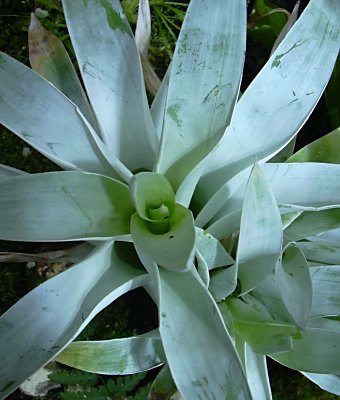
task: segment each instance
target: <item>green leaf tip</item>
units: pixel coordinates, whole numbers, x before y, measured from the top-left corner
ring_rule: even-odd
[[[138,213],[141,218],[150,222],[162,222],[172,214],[175,206],[175,197],[174,192],[170,184],[165,177],[157,173],[147,172],[142,172],[137,174],[131,179],[130,186],[130,195]]]

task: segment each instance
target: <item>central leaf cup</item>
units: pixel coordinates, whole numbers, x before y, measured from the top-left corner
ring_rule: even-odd
[[[181,205],[176,203],[175,195],[172,187],[166,178],[161,174],[149,172],[143,172],[136,175],[131,179],[129,188],[132,201],[136,209],[136,213],[131,217],[131,233],[136,247],[138,251],[146,255],[160,266],[171,270],[185,272],[193,265],[195,238],[195,231],[193,217],[191,211]]]

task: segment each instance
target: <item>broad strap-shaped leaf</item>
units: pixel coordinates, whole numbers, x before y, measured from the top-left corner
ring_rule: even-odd
[[[340,243],[340,228],[329,231],[327,231],[311,237],[308,239],[322,243],[327,243],[336,244]]]
[[[312,162],[329,163],[333,163],[340,164],[340,127],[317,140],[307,145],[297,152],[290,157],[286,162]]]
[[[175,189],[192,167],[205,157],[221,137],[226,127],[229,123],[232,111],[237,98],[244,59],[245,43],[245,36],[246,6],[244,2],[226,2],[222,0],[216,0],[212,8],[208,0],[192,0],[189,5],[176,47],[173,59],[162,135],[161,147],[157,163],[156,172],[166,173]]]
[[[335,208],[333,209],[327,209],[319,211],[309,211],[304,212],[297,218],[285,229],[284,234],[285,240],[290,242],[301,240],[306,238],[306,237],[315,235],[338,228],[340,228],[340,208]]]
[[[171,372],[177,387],[185,400],[189,400],[201,398],[227,399],[252,399],[241,364],[216,304],[207,290],[201,283],[193,269],[180,275],[175,272],[159,268],[160,280],[160,302],[159,306],[160,332],[164,349]]]
[[[277,283],[283,302],[290,316],[299,328],[304,329],[306,328],[309,322],[311,315],[313,296],[313,287],[308,264],[301,250],[294,246],[288,246],[283,253],[282,260],[277,263],[275,273],[276,273]]]
[[[169,85],[169,81],[171,72],[171,62],[164,77],[152,103],[150,108],[150,112],[158,139],[160,140],[162,132],[165,112],[166,107],[167,95]]]
[[[168,269],[182,272],[188,270],[192,265],[194,261],[195,231],[193,221],[193,217],[191,211],[177,204],[172,214],[169,218],[169,229],[165,232],[161,234],[153,231],[151,223],[141,218],[137,213],[132,216],[131,223],[131,233],[134,242],[140,249],[144,253],[152,260],[161,266]]]
[[[264,400],[272,400],[272,396],[271,391],[268,373],[266,358],[264,355],[254,353],[248,344],[241,339],[237,337],[236,343],[239,355],[245,371],[253,399]]]
[[[178,187],[176,191],[176,200],[181,204],[186,207],[193,206],[191,202],[196,187],[203,172],[205,168],[206,163],[208,163],[210,158],[210,152],[206,157],[201,160],[197,165],[190,170],[184,178]]]
[[[228,296],[234,292],[237,287],[237,265],[236,263],[227,268],[212,272],[210,278],[209,286],[209,290],[215,301],[218,302],[224,299]]]
[[[340,204],[340,165],[308,162],[306,163],[263,164],[263,171],[273,191],[275,197],[278,203],[284,205],[294,205],[301,206],[301,211],[308,210],[308,206],[313,211],[322,210],[323,208],[334,207]],[[297,207],[295,211],[300,211]],[[300,188],[303,187],[303,192]]]
[[[0,79],[1,83],[0,90],[0,122],[14,133],[51,160],[65,169],[81,169],[91,172],[113,174],[112,169],[99,150],[94,137],[85,125],[77,111],[77,107],[59,91],[40,76],[16,60],[0,52]]]
[[[283,320],[259,301],[250,295],[246,294],[241,298],[231,298],[227,299],[227,307],[232,316],[231,324],[234,331],[246,341],[255,353],[264,355],[274,353],[286,352],[292,350],[292,336],[297,333],[297,329],[294,325]]]
[[[135,36],[136,45],[139,53],[145,57],[147,57],[148,53],[148,49],[150,41],[151,31],[151,16],[150,9],[149,0],[139,0],[138,12],[138,16],[136,25]]]
[[[241,214],[242,210],[240,209],[232,212],[221,218],[211,225],[207,227],[207,231],[213,235],[217,239],[221,240],[227,237],[240,229]]]
[[[137,287],[144,285],[149,282],[149,277],[140,270],[132,267],[119,259],[112,247],[112,242],[101,245],[84,261],[40,285],[20,300],[0,318],[0,332],[1,336],[0,347],[0,397],[4,398],[40,367],[48,362],[65,348],[100,311],[121,295]]]
[[[202,256],[206,262],[209,270],[220,267],[223,267],[234,264],[234,260],[219,241],[207,232],[199,228],[196,228],[196,249]]]
[[[198,205],[199,211],[195,221],[198,226],[205,226],[209,223],[217,221],[221,217],[228,214],[236,209],[241,209],[242,207],[244,191],[245,191],[245,186],[248,180],[252,169],[250,167],[245,170],[237,174],[223,185],[221,187],[217,192],[212,195],[202,187],[198,186],[193,199],[193,204]],[[241,195],[237,194],[241,191]]]
[[[241,292],[244,293],[252,289],[273,271],[280,255],[282,246],[282,227],[280,215],[276,202],[268,186],[263,177],[259,166],[255,164],[246,189],[244,200],[241,220],[239,241],[237,250],[236,261],[238,268],[238,278],[241,284]]]
[[[160,371],[153,382],[148,396],[148,400],[166,400],[170,398],[177,390],[176,386],[174,382],[168,365],[166,364]]]
[[[258,75],[242,96],[237,104],[230,126],[217,149],[207,172],[214,171],[205,177],[201,184],[210,188],[211,195],[224,183],[241,170],[257,161],[270,159],[287,144],[296,134],[309,116],[319,99],[331,75],[340,48],[339,35],[340,30],[338,22],[340,18],[340,8],[337,0],[326,0],[321,3],[317,0],[312,0]]]
[[[29,241],[57,241],[108,238],[129,233],[130,218],[134,210],[130,200],[127,186],[118,181],[99,175],[73,171],[68,172],[56,172],[28,175],[6,179],[1,182],[0,213],[0,238],[6,240]]]
[[[340,204],[340,165],[308,162],[306,163],[294,163],[272,164],[267,163],[262,166],[263,172],[273,192],[276,199],[279,204],[290,204],[311,207],[322,207]]]
[[[340,204],[340,165],[308,162],[306,163],[266,163],[261,165],[264,176],[274,195],[278,204],[285,205],[294,205],[299,207],[291,207],[291,212],[309,210],[316,210],[330,207],[334,207]],[[223,231],[232,232],[224,222],[224,218],[229,219],[234,214],[241,209],[247,180],[250,172],[242,171],[242,174],[236,176],[224,185],[212,198],[215,202],[206,204],[208,214],[203,216],[205,212],[205,207],[201,210],[202,218],[199,215],[195,222],[200,226],[208,222],[210,218],[213,222],[208,229],[216,238],[215,231],[219,231],[221,236]],[[199,190],[195,196],[209,193]],[[215,218],[214,215],[214,205],[215,207]]]
[[[335,266],[310,267],[310,271],[313,288],[313,298],[312,317],[335,316],[340,316],[340,266],[339,265]]]
[[[156,330],[143,335],[109,340],[95,341],[77,341],[72,343],[61,353],[57,356],[57,361],[69,366],[82,370],[99,374],[114,375],[121,375],[137,373],[157,367],[166,361],[159,335]]]
[[[26,172],[3,164],[0,164],[0,179],[6,179],[6,178],[18,176],[27,174]]]
[[[96,116],[104,141],[113,153],[119,159],[132,171],[142,168],[151,170],[153,166],[157,141],[148,107],[139,56],[133,34],[123,13],[118,0],[101,0],[83,1],[63,0],[63,4],[67,23],[71,39],[76,53],[79,66],[90,101]]]
[[[292,140],[288,142],[286,146],[281,150],[272,158],[267,161],[270,162],[279,163],[286,162],[289,158],[294,152],[295,147],[296,143],[296,135]]]
[[[251,296],[265,306],[268,312],[274,314],[283,321],[290,323],[292,323],[292,319],[288,312],[286,307],[282,299],[279,288],[277,279],[274,270],[273,274],[270,275],[251,292]]]
[[[302,241],[295,244],[300,248],[304,254],[308,261],[311,261],[328,264],[340,265],[340,244],[336,243],[328,243],[326,242],[322,243],[314,241]]]
[[[209,270],[216,268],[229,266],[235,263],[233,259],[218,240],[208,233],[199,228],[196,228],[196,242],[195,246],[196,250],[197,270],[202,279],[209,288],[209,290],[216,301],[218,288],[217,287],[218,285],[215,278],[214,282],[210,282]],[[224,294],[226,286],[225,278],[221,283]],[[232,278],[229,278],[230,268],[228,268],[228,277],[233,283],[233,277],[237,275],[232,273]],[[216,273],[218,274],[223,271],[220,270]],[[215,273],[214,277],[216,277]]]
[[[321,374],[311,373],[300,371],[302,374],[316,384],[321,388],[329,392],[337,395],[340,396],[340,376],[329,374]]]
[[[90,123],[97,129],[97,124],[95,118],[75,69],[67,52],[62,42],[54,35],[44,28],[36,17],[34,13],[31,13],[31,19],[28,33],[29,49],[29,58],[32,69],[38,73],[54,85],[58,89],[68,97],[72,102],[76,104]]]
[[[204,286],[209,287],[210,281],[210,275],[208,266],[206,261],[197,249],[196,248],[195,254],[197,269],[198,275],[199,275]]]
[[[280,211],[281,215],[282,225],[283,230],[285,229],[291,224],[301,215],[303,211],[294,212],[286,212],[287,210],[286,206],[282,206],[282,207],[279,206]],[[284,214],[282,208],[284,208]]]
[[[149,0],[139,0],[138,15],[135,32],[135,39],[137,47],[140,57],[144,79],[146,87],[150,94],[154,97],[157,93],[161,85],[161,82],[152,66],[147,58],[148,54],[148,50],[150,41],[151,31],[151,18]]]
[[[340,327],[340,321],[323,318],[313,320],[313,325],[307,328],[305,332],[302,332],[293,339],[293,348],[291,352],[271,355],[273,359],[290,368],[306,372],[340,375],[340,345],[339,341]]]

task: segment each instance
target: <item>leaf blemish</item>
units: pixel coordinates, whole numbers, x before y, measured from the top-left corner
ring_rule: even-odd
[[[179,108],[180,110],[180,106],[179,104],[175,104],[171,106],[167,109],[167,112],[171,118],[177,125],[179,127],[181,126],[182,122],[183,121],[179,118],[178,114]]]
[[[281,59],[287,54],[295,48],[299,47],[307,41],[303,41],[305,42],[296,43],[288,50],[286,52],[276,55],[271,65],[271,69],[273,69],[275,67],[281,67]]]
[[[219,85],[215,85],[208,93],[205,97],[203,101],[203,103],[205,103],[210,100],[211,96],[212,96],[216,97],[219,93]]]
[[[112,30],[120,29],[122,33],[128,34],[132,38],[132,34],[130,29],[127,23],[122,18],[118,12],[112,8],[111,3],[107,0],[101,0],[101,4],[105,10],[108,23]]]

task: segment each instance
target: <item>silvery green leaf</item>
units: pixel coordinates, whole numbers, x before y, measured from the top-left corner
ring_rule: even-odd
[[[302,211],[296,212],[287,212],[287,210],[285,206],[281,207],[279,205],[280,215],[281,213],[282,226],[283,230],[287,228],[291,224],[301,215]]]
[[[97,129],[97,124],[95,118],[75,69],[67,52],[62,42],[54,35],[44,28],[36,17],[34,13],[31,13],[31,19],[28,33],[29,51],[29,58],[32,69],[38,73],[50,82],[75,104],[76,104],[84,115],[93,126]]]
[[[290,141],[289,141],[287,145],[281,150],[272,158],[268,160],[268,162],[279,163],[281,163],[287,161],[289,158],[294,152],[295,147],[296,143],[296,136]]]
[[[272,164],[267,163],[262,166],[263,172],[273,192],[276,199],[279,204],[289,204],[310,207],[326,207],[340,204],[340,165],[308,162],[306,163],[294,163]]]
[[[264,355],[291,351],[292,347],[292,336],[297,333],[297,329],[294,325],[283,320],[259,301],[247,294],[242,296],[242,300],[238,298],[231,298],[227,300],[227,306],[232,315],[232,324],[234,331],[244,339],[255,353]]]
[[[184,399],[189,400],[201,398],[214,398],[219,399],[226,398],[251,399],[249,388],[238,357],[216,304],[205,287],[200,283],[200,279],[193,269],[180,275],[175,272],[159,268],[160,280],[160,301],[159,305],[160,333],[169,366],[176,385]]]
[[[289,225],[284,231],[284,236],[286,241],[290,241],[292,242],[304,239],[305,237],[316,235],[320,233],[338,228],[340,228],[340,208],[335,208],[333,209],[329,209],[318,211],[304,212]]]
[[[200,210],[195,220],[198,226],[205,226],[209,223],[215,222],[224,216],[242,208],[245,187],[251,172],[251,168],[247,168],[247,169],[237,174],[223,185],[221,187],[217,192],[212,195],[202,187],[198,186],[198,187],[194,196],[194,204],[200,203]]]
[[[323,243],[327,242],[333,244],[338,244],[340,241],[340,229],[335,229],[333,230],[321,233],[317,235],[309,237],[308,239],[310,240],[317,241]]]
[[[194,207],[191,203],[192,198],[195,191],[196,186],[205,168],[205,164],[209,162],[210,154],[209,154],[204,158],[194,167],[191,170],[184,178],[178,187],[176,191],[176,201],[186,207],[190,206],[197,209],[197,203]]]
[[[149,0],[139,0],[138,15],[135,33],[135,39],[138,51],[139,52],[141,61],[143,74],[146,87],[150,94],[154,97],[157,93],[161,85],[161,82],[152,66],[147,57],[150,40],[151,32],[151,18]]]
[[[133,34],[123,13],[118,0],[100,0],[82,1],[63,0],[64,10],[69,31],[85,86],[98,122],[104,142],[108,145],[112,153],[119,159],[131,170],[136,170],[140,168],[151,170],[154,162],[157,141],[149,111],[141,68],[139,56]]]
[[[56,360],[61,363],[78,369],[98,374],[113,375],[121,375],[137,373],[154,368],[164,363],[165,357],[157,330],[142,335],[125,338],[95,341],[76,341],[72,343],[58,355]]]
[[[311,317],[312,301],[314,305],[313,294],[313,287],[308,264],[301,250],[294,246],[289,246],[284,250],[281,262],[278,262],[275,270],[278,288],[285,306],[290,316],[299,328],[304,329],[306,328]]]
[[[283,321],[291,323],[291,318],[283,301],[280,292],[275,272],[270,275],[262,282],[251,292],[251,296],[265,306],[268,311],[279,318]]]
[[[145,253],[148,257],[161,266],[168,269],[178,271],[185,271],[190,269],[194,260],[195,231],[191,211],[177,204],[176,204],[172,214],[169,218],[169,229],[165,232],[161,234],[157,232],[153,232],[149,222],[141,218],[137,213],[132,216],[131,223],[131,234],[134,242],[141,252]]]
[[[199,275],[204,286],[209,287],[210,279],[209,268],[206,261],[203,257],[201,253],[196,249],[195,253],[197,268],[198,275]]]
[[[240,342],[237,346],[238,352],[245,371],[253,399],[256,400],[272,400],[272,396],[269,379],[267,367],[266,357],[263,355],[254,353],[248,344],[241,339],[240,338]]]
[[[170,398],[175,393],[177,389],[171,375],[171,372],[167,364],[160,370],[160,371],[153,382],[148,396],[148,400],[165,400]]]
[[[77,111],[77,107],[59,91],[44,79],[22,64],[10,57],[0,52],[0,79],[2,83],[0,87],[0,122],[14,133],[51,160],[65,169],[82,169],[93,172],[112,174],[113,170],[100,152],[94,138],[83,122]]]
[[[196,248],[200,253],[203,257],[206,262],[209,270],[216,268],[234,264],[234,259],[230,255],[225,249],[221,243],[209,233],[199,228],[196,228]]]
[[[340,164],[340,127],[330,133],[311,143],[307,145],[290,157],[286,162],[312,162],[329,163],[333,163]]]
[[[172,188],[170,184],[164,176],[156,173],[146,172],[141,172],[141,173],[134,175],[130,181],[129,188],[131,197],[135,207],[140,217],[146,220],[152,221],[151,213],[155,210],[159,209],[163,204],[168,210],[167,218],[171,215],[175,207],[175,196]]]
[[[313,288],[313,296],[312,317],[335,316],[340,316],[340,265],[335,266],[329,266],[311,267],[310,271]]]
[[[0,164],[0,179],[6,179],[6,178],[18,176],[27,174],[26,172],[3,164]]]
[[[244,293],[252,289],[273,271],[280,255],[282,246],[282,227],[280,214],[275,200],[261,173],[259,166],[255,164],[247,186],[244,198],[236,260],[238,271],[237,275],[241,285],[241,292]]]
[[[340,204],[340,165],[308,162],[306,163],[269,163],[261,164],[261,168],[266,179],[279,205],[290,206],[292,212],[296,211],[313,210],[321,209],[327,207],[333,207]],[[210,225],[217,222],[229,214],[235,212],[241,208],[247,180],[250,173],[250,168],[247,168],[224,184],[213,196],[209,197],[209,191],[203,187],[198,187],[194,196],[193,204],[197,203],[201,204],[201,209],[196,219],[196,224],[201,227],[206,225],[210,221]],[[295,207],[294,209],[291,205],[300,206],[301,208]],[[301,187],[305,188],[301,191]]]
[[[211,196],[227,180],[243,169],[257,161],[270,159],[288,143],[298,132],[316,105],[331,75],[339,50],[339,29],[340,9],[336,0],[326,0],[321,3],[317,0],[312,0],[258,75],[244,93],[235,108],[231,124],[216,150],[213,159],[201,184],[210,188]]]
[[[301,373],[324,390],[337,395],[340,396],[340,376],[328,374],[321,374],[311,373],[300,371]]]
[[[192,0],[189,5],[176,47],[172,63],[166,109],[162,134],[161,147],[157,164],[156,171],[167,175],[175,189],[192,167],[205,157],[221,137],[230,120],[231,115],[238,93],[244,59],[245,43],[245,36],[246,6],[245,2],[226,2],[222,0],[216,0],[213,8],[206,0]]]
[[[340,366],[339,362],[340,354],[340,345],[339,341],[340,327],[340,321],[323,318],[312,320],[315,326],[312,325],[295,337],[293,337],[293,346],[292,351],[279,354],[269,355],[275,360],[290,368],[306,372],[340,375]]]
[[[134,212],[127,186],[118,181],[100,175],[73,171],[69,172],[56,172],[28,175],[5,179],[1,183],[2,194],[0,200],[0,238],[6,240],[31,241],[57,241],[91,239],[104,239],[129,233],[130,216]]]
[[[240,229],[241,214],[242,210],[240,209],[232,212],[221,218],[211,225],[207,227],[207,231],[213,235],[217,239],[221,240],[226,237],[230,235],[236,231]]]
[[[165,75],[161,83],[161,85],[154,99],[150,108],[150,111],[153,122],[158,139],[160,140],[163,127],[164,118],[166,106],[168,88],[171,70],[171,62],[167,70]]]
[[[236,263],[227,268],[212,272],[209,285],[209,290],[212,296],[216,302],[218,302],[224,299],[232,293],[233,293],[237,286],[237,267]]]
[[[146,57],[147,57],[148,53],[148,49],[150,41],[151,31],[151,18],[149,0],[139,0],[138,12],[138,16],[136,25],[135,36],[136,45],[139,53]]]
[[[340,265],[340,244],[334,243],[326,243],[328,242],[323,243],[312,241],[302,241],[295,244],[301,249],[307,259],[307,260],[322,263],[329,264]]]
[[[99,246],[88,258],[75,266],[40,285],[21,299],[0,318],[0,329],[2,337],[0,344],[0,394],[1,398],[9,394],[34,372],[49,361],[64,349],[100,311],[121,295],[149,282],[149,277],[140,270],[134,268],[120,260],[112,248],[112,241]]]
[[[340,204],[340,165],[308,162],[306,163],[266,163],[261,165],[264,176],[274,195],[278,204],[290,208],[289,212],[309,210],[321,210],[324,208],[334,207]],[[211,218],[221,231],[221,228],[227,229],[226,225],[222,221],[224,217],[228,218],[228,214],[236,213],[236,211],[241,209],[247,180],[249,174],[246,170],[241,173],[228,182],[212,197],[217,199],[215,203],[207,203],[207,207],[210,207],[208,218],[204,217],[203,221],[198,217],[196,221],[199,219],[199,226],[202,226],[202,222],[207,223]],[[225,216],[220,210],[223,205],[224,197],[226,204],[223,209]],[[214,217],[214,207],[215,205],[215,215],[218,211],[218,218]],[[196,193],[200,194],[203,192],[199,189]],[[211,228],[208,230],[215,236]],[[303,192],[300,187],[304,188]]]

